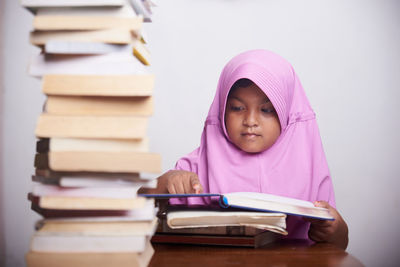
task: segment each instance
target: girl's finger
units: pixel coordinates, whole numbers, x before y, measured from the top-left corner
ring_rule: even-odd
[[[197,175],[196,174],[192,174],[190,178],[191,187],[192,187],[196,194],[199,193],[203,192],[201,191],[203,190],[200,182]]]

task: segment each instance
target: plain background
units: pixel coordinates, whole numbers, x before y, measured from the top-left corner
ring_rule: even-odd
[[[275,0],[171,0],[157,2],[153,24],[145,25],[153,58],[153,71],[156,75],[155,102],[155,113],[150,121],[149,134],[152,151],[162,154],[164,171],[172,168],[179,157],[190,152],[198,146],[204,121],[213,97],[220,72],[230,58],[247,49],[262,48],[271,50],[281,55],[291,62],[299,76],[317,116],[323,142],[334,183],[338,209],[349,225],[351,239],[347,250],[368,266],[396,266],[400,261],[400,233],[398,229],[400,222],[399,142],[400,56],[400,1],[378,0],[305,0],[301,1]],[[0,83],[1,161],[0,256],[5,252],[6,266],[24,266],[23,254],[28,251],[34,223],[39,217],[31,211],[26,196],[31,187],[30,176],[33,172],[33,161],[35,146],[34,127],[45,97],[40,93],[40,81],[27,76],[26,71],[30,56],[38,52],[28,41],[33,15],[20,7],[17,0],[0,0],[1,26],[1,64]]]

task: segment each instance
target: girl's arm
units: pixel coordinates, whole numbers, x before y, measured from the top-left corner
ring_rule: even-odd
[[[327,208],[332,216],[336,219],[332,221],[327,220],[307,219],[311,223],[309,231],[309,235],[310,239],[316,242],[326,242],[334,244],[339,247],[346,249],[348,244],[348,228],[346,223],[337,210],[324,201],[318,201],[313,204],[317,207]]]
[[[198,177],[196,173],[180,170],[171,170],[158,177],[157,188],[141,188],[137,193],[144,194],[179,194],[202,193],[203,189]]]

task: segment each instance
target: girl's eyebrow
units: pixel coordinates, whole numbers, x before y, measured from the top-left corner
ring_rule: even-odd
[[[227,99],[229,100],[230,99],[235,99],[241,102],[243,102],[242,99],[238,98],[240,97],[235,96],[231,96]]]
[[[229,96],[228,99],[229,100],[231,99],[235,99],[243,103],[243,100],[240,98],[234,95],[233,96]],[[267,96],[266,100],[264,100],[260,103],[262,104],[266,104],[271,102],[269,98]]]

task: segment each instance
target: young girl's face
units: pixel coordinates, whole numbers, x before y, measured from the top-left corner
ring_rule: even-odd
[[[275,110],[272,104],[268,98],[256,84],[252,83],[249,87],[239,87],[230,92],[228,98],[225,113],[225,123],[228,135],[233,143],[242,150],[249,153],[256,153],[261,152],[271,147],[279,137],[280,133],[280,124]]]

